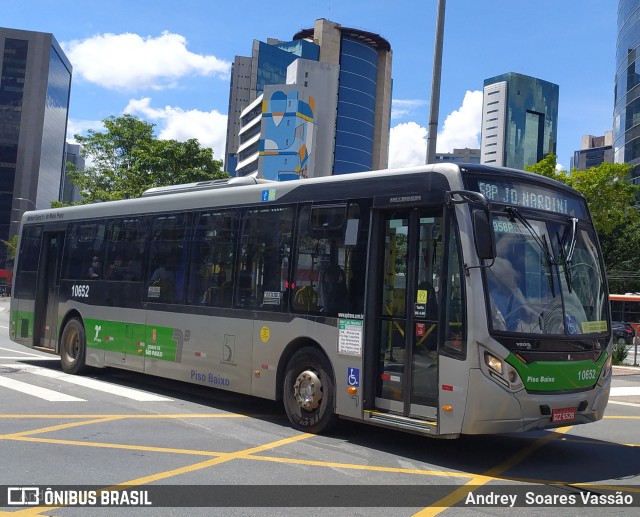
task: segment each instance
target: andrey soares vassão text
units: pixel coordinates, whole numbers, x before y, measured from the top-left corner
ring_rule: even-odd
[[[635,501],[633,495],[623,493],[619,491],[611,494],[601,494],[585,491],[569,494],[543,494],[530,491],[523,494],[490,492],[485,494],[468,493],[465,500],[465,505],[472,506],[514,507],[531,506],[539,507],[548,506],[599,506],[603,507],[614,506],[633,506]]]

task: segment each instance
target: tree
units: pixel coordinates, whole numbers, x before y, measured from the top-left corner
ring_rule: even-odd
[[[7,251],[7,256],[11,258],[11,259],[15,259],[16,254],[17,250],[17,245],[18,235],[14,234],[9,241],[4,240],[0,240],[0,241],[5,247]]]
[[[640,222],[637,210],[633,207],[636,205],[639,188],[630,182],[630,173],[631,167],[624,164],[617,164],[603,163],[597,166],[584,170],[575,169],[570,173],[556,170],[556,155],[550,154],[535,165],[525,167],[525,169],[562,182],[579,191],[585,198],[589,206],[596,229],[601,236],[609,234],[619,226],[629,224],[637,226]]]
[[[69,173],[70,180],[78,187],[85,203],[139,197],[147,188],[229,177],[222,169],[222,161],[213,159],[213,149],[201,147],[197,140],[193,139],[183,142],[172,140],[159,140],[154,137],[154,125],[128,114],[117,117],[112,116],[103,120],[106,132],[89,130],[87,136],[75,135],[75,139],[81,144],[83,156],[89,165],[83,172],[73,171]]]
[[[603,163],[598,166],[583,170],[574,169],[571,173],[556,170],[556,156],[551,154],[538,163],[525,169],[561,181],[582,193],[587,201],[599,237],[611,292],[640,291],[640,279],[637,272],[640,271],[640,217],[638,213],[638,199],[639,187],[629,181],[631,167],[624,164],[615,164]]]
[[[597,230],[600,235],[608,235],[618,227],[627,225],[631,225],[637,230],[640,220],[636,207],[639,190],[638,186],[630,182],[630,173],[631,167],[624,164],[617,164],[603,163],[595,167],[584,170],[574,169],[567,179],[567,184],[582,193],[587,201]]]
[[[525,170],[553,179],[564,182],[564,175],[557,172],[557,156],[550,152],[547,156],[537,163],[529,166],[525,166]]]

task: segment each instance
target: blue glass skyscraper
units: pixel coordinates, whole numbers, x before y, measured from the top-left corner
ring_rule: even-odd
[[[638,62],[640,41],[640,0],[620,0],[618,6],[618,34],[616,50],[616,60],[613,138],[614,158],[615,163],[625,163],[634,167],[632,174],[634,182],[640,184],[640,63]]]
[[[481,144],[481,163],[520,169],[538,162],[550,153],[556,153],[559,91],[559,86],[550,82],[520,74],[511,72],[484,80]]]

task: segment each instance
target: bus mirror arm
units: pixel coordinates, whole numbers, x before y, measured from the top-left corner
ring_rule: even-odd
[[[445,201],[447,205],[467,203],[475,207],[484,209],[488,212],[490,207],[488,201],[484,195],[478,192],[465,190],[459,190],[455,191],[447,191],[445,194]]]
[[[446,192],[445,197],[447,205],[467,203],[471,206],[471,210],[474,238],[474,242],[477,255],[480,260],[492,260],[496,258],[495,239],[491,224],[491,216],[490,204],[484,195],[478,192],[463,190]],[[477,267],[487,267],[483,265],[479,266],[469,266],[465,264],[465,269],[468,275],[469,269]]]

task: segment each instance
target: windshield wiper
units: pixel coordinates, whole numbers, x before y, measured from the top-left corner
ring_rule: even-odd
[[[555,258],[552,254],[546,240],[546,236],[540,237],[532,226],[518,211],[515,207],[507,206],[506,211],[513,221],[514,217],[524,226],[543,252],[546,258],[546,262],[547,276],[552,296],[555,298],[555,290],[553,278],[552,266],[557,264]]]
[[[546,255],[547,261],[549,265],[555,265],[556,261],[554,257],[551,253],[549,248],[546,242],[546,239],[544,240],[538,235],[536,231],[531,225],[518,211],[515,207],[507,206],[506,211],[511,217],[517,219],[527,230],[544,253]]]
[[[564,243],[565,239],[561,239],[559,234],[557,232],[556,234],[558,242],[558,248],[560,255],[560,262],[564,271],[568,292],[571,293],[572,291],[572,277],[569,265],[570,264],[570,260],[567,253],[565,253],[564,247]],[[573,254],[573,250],[571,250],[571,254]]]
[[[572,293],[572,278],[570,266],[574,254],[577,238],[577,229],[578,219],[570,216],[569,221],[571,224],[571,239],[567,247],[567,232],[566,228],[562,238],[557,233],[558,245],[559,251],[561,255],[561,262],[562,262],[569,293]]]
[[[575,249],[577,237],[577,229],[578,219],[572,216],[569,220],[572,225],[572,232],[571,239],[568,250],[566,253],[566,261],[570,264],[572,260]],[[565,240],[567,239],[562,239]]]

